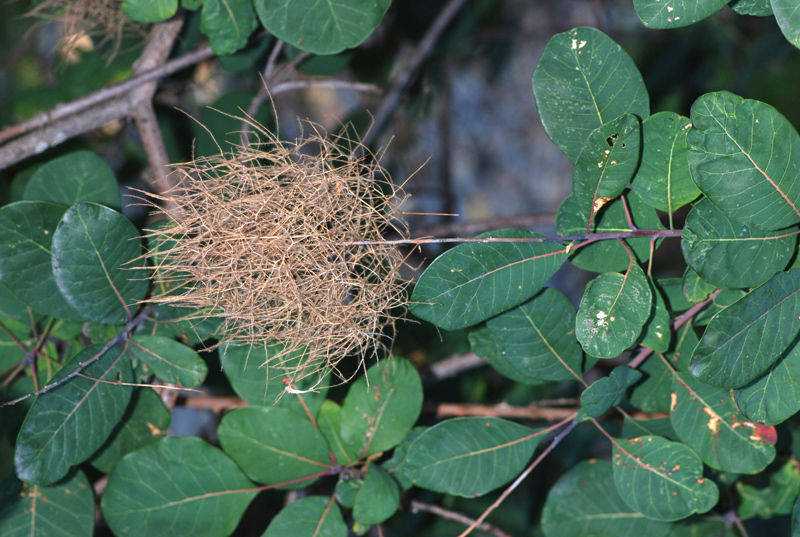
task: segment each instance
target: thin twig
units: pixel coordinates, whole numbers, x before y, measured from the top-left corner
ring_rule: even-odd
[[[536,226],[553,226],[555,223],[555,213],[545,213],[543,214],[523,215],[504,217],[478,222],[458,222],[433,226],[425,227],[415,230],[414,234],[420,238],[429,237],[439,237],[471,235],[475,235],[482,232],[505,228],[530,228]]]
[[[510,494],[530,473],[572,430],[577,424],[573,416],[568,419],[572,419],[571,423],[560,433],[556,436],[547,448],[535,459],[533,463],[520,474],[515,480],[487,510],[466,530],[459,535],[459,537],[465,537],[476,528],[478,524],[482,523],[488,515],[502,503]]]
[[[410,506],[412,513],[420,511],[428,512],[449,520],[455,521],[468,526],[475,523],[475,520],[468,517],[462,514],[442,508],[438,506],[424,503],[412,499]],[[498,537],[511,537],[510,535],[490,523],[483,522],[476,525],[476,528],[483,532],[492,534]]]
[[[566,419],[576,414],[577,408],[557,408],[532,405],[523,407],[513,406],[503,403],[496,405],[464,404],[456,403],[437,403],[428,408],[439,418],[454,416],[459,417],[471,416],[512,418],[521,419],[553,421],[558,421]]]
[[[472,352],[468,352],[453,355],[445,359],[432,364],[429,369],[430,376],[435,380],[441,380],[453,377],[466,370],[473,369],[488,364],[488,360],[479,356]]]
[[[383,124],[396,106],[402,93],[410,83],[413,76],[423,62],[428,56],[442,33],[465,3],[465,0],[450,0],[439,14],[413,52],[405,68],[398,73],[394,81],[391,89],[386,95],[376,113],[370,130],[364,137],[363,142],[364,146],[369,147],[378,134]]]
[[[119,342],[127,338],[132,331],[140,324],[147,319],[147,316],[154,310],[154,306],[148,306],[141,311],[136,317],[127,323],[124,329],[116,336],[108,341],[96,354],[83,362],[78,363],[78,367],[72,372],[63,378],[49,384],[40,390],[36,390],[18,398],[7,402],[0,403],[0,408],[16,404],[33,396],[37,396],[46,393],[80,375],[84,369],[101,358],[108,350]]]

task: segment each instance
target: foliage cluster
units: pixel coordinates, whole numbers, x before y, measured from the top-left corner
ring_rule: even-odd
[[[336,353],[363,355],[365,343],[380,343],[401,289],[391,280],[402,259],[393,247],[410,239],[380,244],[383,231],[392,226],[394,186],[376,183],[374,166],[321,136],[292,145],[274,137],[185,165],[185,182],[162,197],[174,224],[141,231],[124,215],[116,178],[108,164],[90,151],[73,152],[16,175],[11,202],[0,209],[0,329],[4,440],[13,454],[13,471],[0,485],[0,532],[4,535],[92,535],[98,475],[108,476],[99,502],[102,516],[114,536],[202,535],[224,537],[234,532],[250,503],[263,492],[276,507],[285,496],[298,497],[267,522],[266,537],[402,533],[396,516],[413,497],[476,498],[513,483],[468,529],[503,534],[483,519],[566,438],[590,429],[606,438],[611,460],[576,461],[548,491],[538,528],[545,535],[747,535],[747,520],[793,517],[793,533],[800,536],[800,449],[794,417],[800,410],[800,268],[800,135],[778,109],[720,90],[695,99],[688,117],[672,112],[650,113],[650,95],[634,62],[618,44],[598,29],[579,27],[552,37],[532,75],[533,92],[545,131],[574,166],[573,191],[557,212],[555,238],[509,228],[467,239],[436,258],[419,278],[408,303],[413,315],[445,331],[467,330],[471,348],[505,378],[530,387],[564,382],[580,390],[580,409],[558,424],[532,427],[485,414],[417,426],[424,403],[422,378],[410,359],[383,356],[347,387],[340,402],[321,389],[331,376],[300,378]],[[277,38],[306,52],[329,55],[359,45],[375,30],[389,7],[389,1],[318,3],[301,0],[183,0],[181,9],[202,9],[202,29],[217,55],[237,53],[260,24]],[[199,388],[210,371],[197,350],[216,346],[228,383],[246,405],[223,415],[213,444],[197,437],[165,436],[172,416],[153,387]],[[729,5],[718,0],[634,0],[635,11],[649,28],[670,28],[694,23]],[[774,16],[789,42],[800,47],[800,13],[789,0],[737,0],[730,7],[739,15]],[[567,262],[597,275],[586,287],[578,309],[548,281]],[[178,0],[124,0],[122,12],[139,23],[168,20],[179,8]],[[665,243],[679,240],[686,267],[682,277],[661,277],[652,255]],[[331,305],[326,317],[306,317],[319,304]],[[611,372],[590,383],[588,370]],[[531,462],[541,442],[549,445]]]

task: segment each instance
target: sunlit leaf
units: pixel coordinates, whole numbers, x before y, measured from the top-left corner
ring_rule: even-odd
[[[532,84],[538,112],[545,130],[552,141],[572,162],[576,162],[586,139],[596,128],[627,113],[633,114],[644,120],[649,114],[649,97],[640,73],[628,54],[609,37],[597,29],[586,27],[579,27],[569,31],[553,36],[548,43],[533,75]]]
[[[442,422],[424,431],[409,447],[404,468],[405,475],[417,486],[439,492],[473,498],[482,495],[503,485],[520,473],[532,455],[542,437],[536,431],[498,418],[469,417],[452,419]]]
[[[611,273],[602,274],[587,285],[576,318],[576,337],[587,354],[601,358],[612,358],[617,356],[637,340],[652,308],[652,294],[646,277],[639,265],[632,265],[627,274]]]
[[[564,249],[560,245],[550,242],[532,243],[510,243],[468,243],[460,244],[437,257],[421,276],[414,289],[409,309],[413,314],[446,330],[454,330],[471,326],[524,302],[538,292],[565,261]],[[519,229],[508,229],[481,234],[477,237],[518,238],[542,238],[542,235]]]
[[[800,183],[797,179],[800,174],[800,136],[788,120],[773,107],[755,100],[745,99],[725,91],[703,95],[694,102],[691,112],[693,127],[686,137],[690,148],[689,159],[693,177],[702,192],[729,217],[755,228],[765,230],[777,230],[800,222]]]
[[[757,425],[749,421],[739,413],[730,391],[713,387],[698,381],[687,374],[679,374],[675,379],[673,387],[674,392],[670,415],[673,428],[681,440],[695,451],[706,464],[721,471],[736,473],[756,473],[764,469],[775,457],[775,447],[756,431]]]
[[[703,465],[695,453],[683,444],[672,442],[658,436],[644,436],[628,440],[619,440],[615,443],[612,456],[614,481],[621,497],[626,504],[640,513],[655,520],[668,521],[680,520],[696,513],[705,513],[715,506],[718,500],[719,490],[713,481],[703,477]]]
[[[704,383],[725,388],[738,388],[756,379],[778,360],[800,330],[800,268],[777,274],[768,282],[718,313],[713,317],[694,352],[690,368],[691,373]]]
[[[204,34],[208,36],[213,52],[218,55],[226,55],[234,53],[246,45],[249,36],[258,25],[258,21],[253,6],[253,2],[249,0],[205,0],[201,12],[201,28]]]
[[[197,537],[226,537],[233,532],[246,508],[257,492],[235,463],[222,452],[197,437],[167,437],[127,455],[118,463],[110,477],[102,497],[101,508],[104,517],[116,537],[170,537],[188,532]]]
[[[38,397],[24,421],[17,440],[15,455],[15,466],[18,477],[26,482],[44,485],[56,482],[67,474],[71,466],[85,461],[106,441],[126,411],[133,389],[129,386],[111,384],[117,382],[132,382],[133,376],[129,360],[121,354],[121,349],[112,347],[97,360],[82,371],[82,376],[78,376]],[[99,345],[85,348],[52,379],[56,382],[77,370],[80,364],[96,355],[103,348]]]
[[[546,537],[583,537],[587,535],[645,535],[649,537],[658,537],[666,535],[670,531],[671,524],[650,519],[631,509],[622,499],[617,491],[614,483],[611,462],[594,460],[582,461],[568,470],[558,481],[549,492],[542,513],[542,529]]]
[[[178,6],[178,0],[125,0],[122,4],[122,11],[127,17],[136,22],[145,23],[155,23],[167,20],[176,13]]]

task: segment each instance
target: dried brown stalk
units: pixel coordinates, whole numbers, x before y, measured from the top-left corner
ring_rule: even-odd
[[[229,152],[176,166],[181,179],[176,187],[155,199],[176,208],[166,214],[172,225],[148,231],[152,248],[148,255],[156,266],[157,278],[170,289],[152,299],[159,303],[194,309],[193,320],[212,315],[223,318],[219,344],[282,344],[282,349],[270,357],[268,366],[279,369],[292,382],[314,374],[318,382],[330,372],[347,381],[336,366],[344,357],[355,356],[361,360],[387,346],[387,328],[392,327],[405,302],[405,283],[397,275],[405,257],[392,245],[345,246],[358,239],[379,242],[388,230],[408,237],[406,226],[395,218],[396,208],[402,201],[402,191],[389,180],[373,155],[353,157],[365,148],[358,142],[341,136],[330,138],[316,124],[306,123],[308,134],[293,142],[285,142],[253,122],[256,139]],[[289,359],[300,352],[306,352],[299,362]]]

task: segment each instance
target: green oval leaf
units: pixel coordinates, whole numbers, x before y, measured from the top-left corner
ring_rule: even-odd
[[[693,354],[690,370],[695,377],[704,383],[723,388],[738,388],[756,379],[774,364],[800,331],[800,268],[778,274],[769,281],[718,313],[712,318]]]
[[[313,389],[318,390],[300,394],[292,394],[285,391],[285,384],[280,380],[285,374],[284,370],[269,366],[271,358],[283,350],[283,345],[276,343],[275,344],[256,346],[239,346],[227,345],[221,348],[221,358],[223,365],[223,371],[237,394],[251,405],[268,406],[278,406],[290,408],[304,415],[306,406],[311,414],[316,416],[325,399],[325,389],[331,377],[327,376],[322,384],[314,387],[318,380],[316,376],[309,376],[296,382],[298,391]],[[287,368],[292,368],[302,360],[305,354],[299,349],[284,359]]]
[[[442,422],[424,431],[409,447],[403,471],[416,486],[439,492],[467,497],[480,496],[503,485],[518,475],[529,460],[541,439],[540,432],[522,426],[512,422],[497,418],[470,417],[453,419]]]
[[[770,0],[772,10],[780,28],[786,39],[794,46],[800,48],[800,10],[797,3],[790,0]]]
[[[420,414],[423,400],[422,385],[419,375],[410,362],[402,358],[383,359],[369,368],[366,374],[351,385],[343,405],[341,415],[341,435],[350,453],[357,453],[359,459],[394,447],[401,442],[413,427]]]
[[[753,474],[762,471],[775,457],[775,447],[755,433],[754,424],[739,413],[730,391],[703,384],[687,374],[680,374],[675,377],[673,387],[674,392],[671,410],[671,421],[673,428],[680,439],[695,451],[707,465],[725,472]]]
[[[539,115],[546,132],[552,141],[572,162],[576,162],[586,140],[592,131],[626,113],[634,114],[645,120],[649,114],[649,97],[640,73],[630,57],[617,43],[596,28],[579,27],[567,32],[553,36],[548,43],[532,77],[533,90]]]
[[[167,437],[127,455],[118,463],[110,477],[101,502],[102,514],[117,537],[170,537],[185,533],[188,527],[194,537],[226,537],[233,532],[246,508],[257,492],[231,459],[201,439],[194,437]]]
[[[83,462],[102,446],[123,416],[130,400],[132,390],[131,386],[110,384],[118,381],[132,383],[133,375],[129,361],[122,354],[120,348],[111,348],[96,361],[84,369],[82,374],[39,396],[26,417],[18,436],[14,460],[18,477],[27,482],[45,485],[56,482],[67,474],[71,465]],[[77,355],[54,377],[52,382],[58,381],[76,370],[80,364],[96,355],[102,347],[97,345],[86,348]]]
[[[591,233],[615,233],[632,231],[623,201],[627,203],[628,211],[636,228],[644,230],[653,230],[664,229],[654,208],[645,204],[635,192],[630,191],[621,197],[606,203],[596,215],[592,223]],[[625,246],[616,240],[601,240],[581,247],[574,251],[569,259],[572,264],[582,269],[593,272],[613,272],[626,270],[630,263],[630,257]],[[587,217],[582,212],[574,195],[568,195],[559,206],[556,217],[556,232],[561,236],[578,235],[585,235],[588,225]],[[633,253],[639,263],[645,263],[650,259],[651,247],[651,239],[647,237],[626,239],[623,241]]]
[[[167,20],[176,13],[179,4],[178,0],[124,0],[122,4],[122,11],[127,17],[136,22],[145,23],[155,23]]]
[[[497,350],[487,357],[492,365],[502,362],[498,370],[511,372],[513,380],[526,383],[530,381],[537,384],[541,380],[574,380],[581,376],[583,361],[583,353],[574,336],[575,310],[567,298],[557,290],[547,286],[531,300],[486,322]]]
[[[204,34],[209,37],[209,43],[215,55],[230,55],[246,46],[249,36],[258,25],[252,1],[248,0],[205,0],[201,12],[201,29]]]
[[[367,472],[364,482],[355,497],[353,509],[353,517],[356,522],[364,526],[368,526],[382,523],[394,514],[399,507],[400,491],[396,482],[386,471],[376,464],[371,464]]]
[[[661,112],[648,117],[642,124],[642,153],[641,164],[632,182],[632,188],[648,205],[667,213],[672,221],[672,215],[676,210],[697,198],[701,194],[692,178],[689,166],[688,155],[687,133],[692,124],[690,119],[671,112]]]
[[[634,0],[634,9],[644,25],[654,29],[663,29],[676,28],[691,25],[712,15],[727,5],[731,0],[672,0],[662,2],[658,0]]]
[[[658,353],[666,352],[669,348],[672,336],[671,319],[667,307],[666,302],[660,291],[655,285],[653,279],[648,279],[653,299],[653,305],[650,315],[645,323],[642,333],[637,343],[649,348]]]
[[[580,462],[565,473],[548,493],[542,514],[542,529],[546,537],[583,537],[587,535],[645,535],[649,537],[660,537],[666,535],[672,526],[668,523],[648,519],[626,505],[617,491],[614,483],[611,462],[592,460]]]
[[[742,98],[724,91],[704,95],[697,99],[690,110],[694,128],[686,136],[690,149],[689,158],[692,174],[700,190],[729,217],[761,230],[777,230],[800,222],[800,180],[800,136],[788,120],[774,108],[762,102]]]
[[[775,273],[784,269],[789,264],[797,243],[796,229],[776,231],[761,231],[730,218],[707,199],[703,199],[692,207],[683,230],[681,246],[687,264],[707,282],[717,287],[730,288],[756,287],[770,279]]]
[[[144,446],[154,442],[166,435],[171,421],[171,414],[162,401],[158,394],[151,388],[142,387],[134,390],[128,407],[121,420],[104,445],[90,459],[91,464],[103,473],[111,473],[115,465],[123,456]]]
[[[356,453],[354,447],[348,445],[342,437],[341,426],[341,419],[342,407],[336,403],[325,398],[318,413],[317,420],[318,426],[321,433],[327,442],[329,448],[335,459],[340,466],[347,466],[352,464],[360,458],[360,453]]]
[[[234,410],[225,415],[218,429],[219,440],[223,449],[253,481],[274,485],[297,481],[331,469],[332,464],[324,438],[307,416],[301,415],[290,409],[277,407],[248,407]]]
[[[764,423],[768,425],[775,425],[784,421],[800,411],[800,345],[793,343],[775,363],[760,377],[741,388],[734,390],[736,403],[741,412],[751,421]]]
[[[717,287],[704,281],[694,270],[687,266],[682,279],[682,289],[683,295],[689,302],[694,303],[700,302],[706,299]]]
[[[540,291],[565,260],[565,250],[559,245],[550,242],[532,243],[463,243],[438,256],[422,275],[414,288],[409,309],[413,314],[446,330],[454,330],[474,325],[525,301]],[[542,235],[519,229],[507,229],[478,235],[477,238],[492,237],[514,239],[544,238]]]
[[[611,273],[602,274],[587,285],[576,318],[576,337],[587,354],[601,358],[614,358],[636,341],[640,335],[644,324],[649,317],[653,302],[652,293],[644,272],[636,265],[632,265],[627,274]]]
[[[770,518],[774,516],[791,514],[796,500],[800,494],[800,472],[794,460],[787,460],[781,467],[771,473],[768,486],[760,489],[740,481],[736,481],[736,486],[741,502],[737,509],[737,515],[743,518],[752,518],[757,516],[763,519]]]
[[[624,114],[618,118],[608,121],[590,133],[584,143],[575,165],[572,178],[574,196],[580,212],[587,220],[593,220],[595,214],[609,201],[620,196],[627,187],[639,164],[641,140],[641,129],[640,120],[632,114]]]
[[[270,523],[262,537],[348,537],[348,528],[344,521],[339,508],[332,498],[317,496],[309,496],[298,500],[285,507]]]
[[[130,319],[137,303],[145,298],[148,289],[149,273],[143,269],[132,269],[128,264],[138,259],[142,253],[138,232],[131,222],[122,215],[106,207],[92,203],[80,203],[67,210],[56,230],[53,239],[53,271],[57,285],[69,303],[92,321],[108,324],[122,323]]]
[[[54,233],[67,207],[46,202],[36,202],[22,201],[0,207],[0,281],[24,302],[36,310],[46,313],[51,316],[71,321],[80,321],[88,319],[68,303],[59,290],[53,273],[51,248]]]
[[[735,0],[730,5],[731,9],[738,14],[742,15],[761,16],[770,16],[774,14],[771,5],[771,0]]]
[[[0,484],[0,532],[5,537],[83,537],[92,535],[94,528],[94,496],[91,485],[82,471],[78,470],[67,479],[55,485],[48,486],[34,485],[22,482],[12,476]]]
[[[194,350],[172,339],[155,336],[136,336],[131,339],[130,348],[133,355],[150,369],[157,377],[166,382],[176,384],[182,387],[192,387],[200,385],[207,375],[208,369],[206,364]]]
[[[116,210],[122,210],[122,203],[116,178],[110,166],[101,158],[91,151],[77,151],[52,160],[37,169],[24,191],[24,200],[47,201],[67,206],[71,206],[81,202],[93,202],[104,205]]]
[[[594,382],[581,394],[581,407],[590,418],[598,418],[612,407],[618,405],[624,400],[627,389],[642,378],[642,373],[627,366],[617,366],[609,375]]]
[[[715,506],[718,500],[719,490],[713,481],[703,477],[703,465],[695,453],[683,444],[672,442],[658,436],[643,436],[638,438],[616,441],[613,450],[613,475],[617,490],[625,503],[633,509],[654,520],[673,521],[685,518],[695,513],[705,513]]]
[[[334,2],[317,2],[313,0],[256,0],[255,5],[259,17],[265,28],[280,39],[300,49],[317,54],[335,54],[345,49],[355,47],[365,40],[380,23],[390,5],[390,0],[377,0],[369,2],[362,0],[338,0]]]

